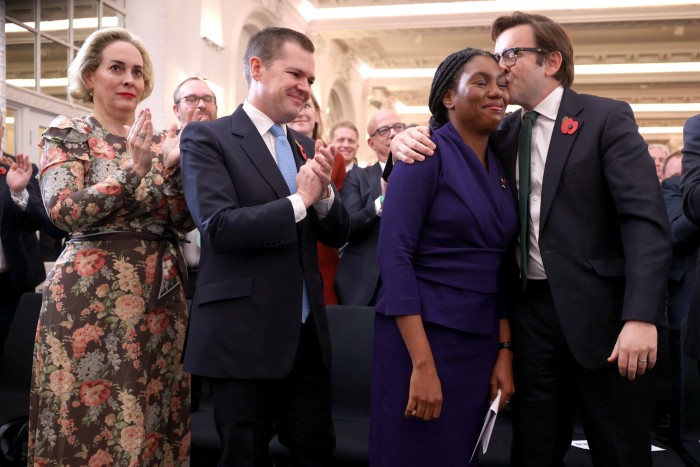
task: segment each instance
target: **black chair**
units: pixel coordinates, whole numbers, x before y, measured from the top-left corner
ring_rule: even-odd
[[[682,454],[688,466],[700,466],[700,377],[698,369],[698,361],[684,355],[685,392],[683,412],[684,410],[683,431],[683,447]]]
[[[0,465],[26,465],[28,430],[29,399],[32,371],[34,344],[38,319],[42,301],[42,295],[38,293],[25,293],[20,299],[12,321],[0,360]]]
[[[367,465],[368,461],[368,446],[370,411],[370,395],[373,339],[374,307],[368,307],[332,305],[327,307],[332,347],[333,418],[336,434],[336,449],[333,456],[338,463]]]
[[[357,306],[329,305],[327,309],[332,349],[332,409],[336,438],[336,448],[334,452],[334,466],[355,467],[369,465],[368,447],[370,412],[370,392],[373,338],[374,308]],[[273,464],[280,467],[287,465],[287,449],[274,437],[270,445],[270,458]]]

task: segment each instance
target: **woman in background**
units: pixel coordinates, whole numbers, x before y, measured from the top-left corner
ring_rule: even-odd
[[[323,280],[324,288],[324,299],[326,305],[339,303],[334,287],[336,271],[339,261],[338,249],[324,245],[319,241],[317,245],[319,265]],[[287,125],[302,134],[316,140],[322,140],[323,130],[320,107],[313,93],[310,99],[306,102],[295,120]],[[331,180],[340,192],[346,175],[345,164],[342,155],[338,152],[335,156]]]
[[[504,276],[514,259],[513,248],[518,223],[516,205],[502,167],[488,147],[489,134],[497,128],[509,103],[505,77],[493,55],[478,49],[465,49],[448,56],[437,69],[430,92],[432,138],[437,146],[435,156],[418,165],[395,164],[386,194],[378,248],[382,285],[376,306],[370,440],[370,466],[442,466],[478,465],[478,455],[469,463],[487,407],[500,388],[502,407],[513,393],[512,358],[509,347],[510,334],[504,297]]]
[[[193,227],[181,190],[178,141],[173,130],[164,140],[154,132],[148,108],[135,115],[136,107],[153,89],[152,61],[142,43],[124,28],[110,28],[96,31],[87,38],[69,68],[69,92],[74,99],[93,102],[94,113],[78,118],[58,116],[44,133],[40,180],[44,203],[52,221],[72,235],[47,279],[37,333],[30,404],[29,464],[42,465],[189,465],[190,431],[190,383],[180,364],[188,318],[183,286],[184,263],[176,240]]]

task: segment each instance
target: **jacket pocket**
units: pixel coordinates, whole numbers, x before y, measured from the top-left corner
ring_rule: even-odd
[[[625,277],[625,258],[615,258],[613,259],[593,259],[589,260],[595,271],[598,275],[606,277]]]
[[[249,277],[245,278],[239,278],[223,280],[198,286],[196,294],[198,304],[203,304],[217,301],[233,299],[250,296],[253,290],[253,278]]]

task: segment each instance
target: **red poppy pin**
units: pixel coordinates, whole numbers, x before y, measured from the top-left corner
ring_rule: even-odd
[[[6,175],[7,173],[7,169],[4,167],[0,166],[0,175]]]
[[[302,145],[302,144],[295,140],[295,142],[299,149],[304,160],[304,161],[308,160],[308,157]]]
[[[573,134],[578,130],[579,122],[568,116],[564,116],[562,120],[561,131],[564,134]]]

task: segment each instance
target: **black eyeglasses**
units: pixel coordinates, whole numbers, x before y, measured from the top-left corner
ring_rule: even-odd
[[[404,123],[397,123],[393,125],[381,127],[371,134],[370,133],[370,138],[378,134],[383,137],[389,135],[392,129],[397,133],[401,132],[401,131],[405,130],[406,126]]]
[[[188,104],[193,105],[191,104],[196,104],[201,100],[206,104],[212,104],[215,100],[214,96],[210,95],[200,96],[192,95],[188,95],[178,100],[178,103],[184,101]]]
[[[518,56],[519,52],[530,52],[546,54],[548,51],[540,48],[520,47],[515,47],[504,50],[502,53],[495,53],[494,56],[500,62],[501,58],[506,66],[512,66],[516,63]]]

